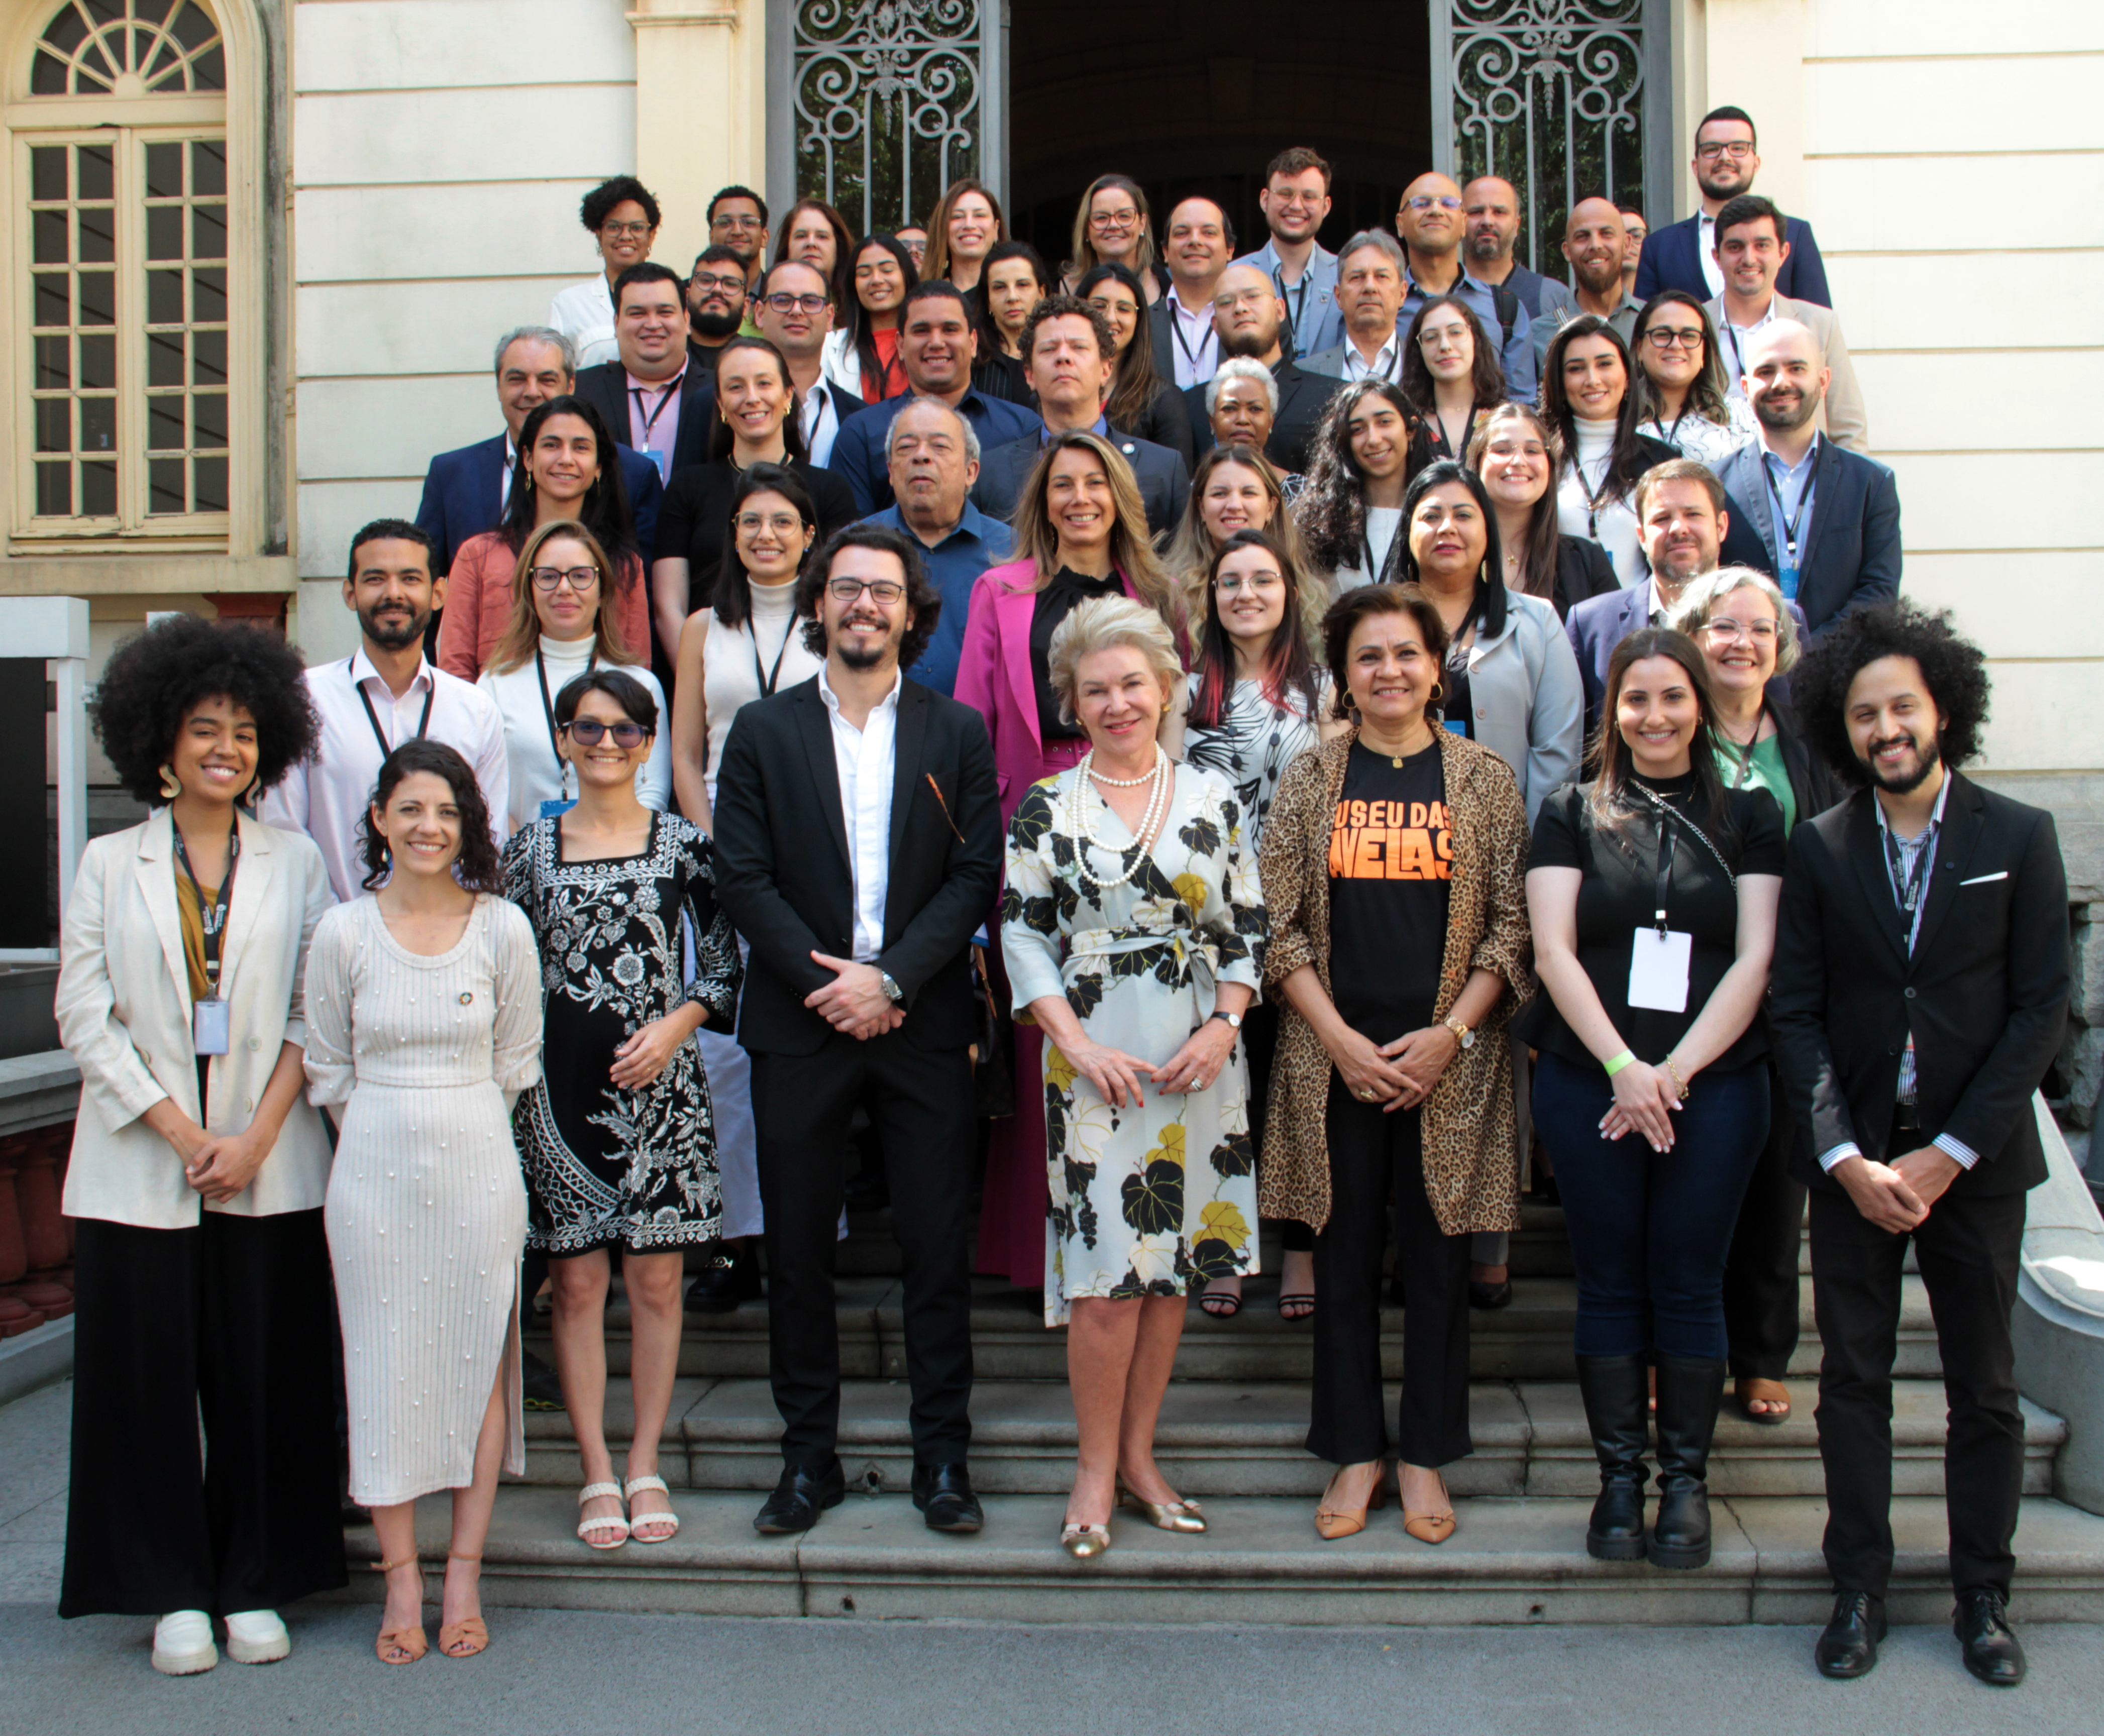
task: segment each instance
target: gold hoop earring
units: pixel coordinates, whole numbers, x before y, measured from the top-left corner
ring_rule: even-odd
[[[1348,688],[1343,694],[1341,701],[1344,710],[1348,712],[1355,711],[1357,708],[1357,702],[1355,696]]]
[[[1444,697],[1445,691],[1442,682],[1435,682],[1427,698],[1427,704],[1437,704]]]
[[[172,800],[183,794],[183,787],[168,764],[163,763],[158,768],[160,781],[159,793],[165,800]]]

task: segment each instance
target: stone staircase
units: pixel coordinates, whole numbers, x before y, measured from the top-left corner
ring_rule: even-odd
[[[1324,1544],[1311,1519],[1328,1469],[1304,1450],[1311,1337],[1277,1315],[1274,1279],[1253,1280],[1241,1316],[1223,1323],[1192,1309],[1157,1437],[1160,1462],[1179,1491],[1206,1499],[1211,1532],[1182,1538],[1121,1518],[1107,1556],[1073,1563],[1055,1545],[1075,1446],[1062,1335],[1045,1330],[1036,1298],[986,1280],[975,1289],[973,1474],[987,1509],[987,1529],[974,1539],[930,1534],[907,1498],[912,1458],[896,1264],[882,1215],[857,1220],[841,1249],[839,1320],[845,1384],[840,1448],[851,1496],[803,1538],[760,1538],[749,1521],[778,1473],[778,1423],[767,1384],[764,1305],[689,1322],[661,1462],[684,1521],[674,1542],[593,1554],[573,1536],[580,1467],[567,1416],[529,1413],[526,1476],[501,1493],[484,1571],[491,1603],[743,1614],[1285,1622],[1818,1622],[1830,1596],[1820,1551],[1822,1482],[1812,1419],[1818,1347],[1806,1284],[1803,1342],[1792,1371],[1796,1413],[1780,1428],[1753,1426],[1727,1404],[1710,1471],[1718,1542],[1711,1566],[1692,1574],[1591,1561],[1581,1539],[1597,1478],[1571,1361],[1572,1285],[1560,1210],[1529,1204],[1513,1247],[1515,1299],[1507,1310],[1472,1316],[1473,1456],[1448,1469],[1461,1529],[1437,1550],[1408,1539],[1389,1507],[1360,1538]],[[1926,1296],[1910,1275],[1901,1324],[1895,1404],[1896,1618],[1940,1621],[1949,1610],[1941,1492],[1944,1404]],[[2104,1620],[2104,1520],[2053,1499],[2055,1458],[2067,1434],[2059,1417],[2026,1403],[2026,1458],[2017,1612],[2022,1619]],[[619,1466],[632,1427],[626,1306],[617,1293],[609,1306],[608,1432]],[[1385,1374],[1400,1378],[1402,1315],[1384,1317]],[[424,1502],[428,1550],[442,1557],[445,1503]],[[371,1532],[351,1532],[354,1556],[375,1554]],[[549,1355],[544,1329],[528,1343]]]

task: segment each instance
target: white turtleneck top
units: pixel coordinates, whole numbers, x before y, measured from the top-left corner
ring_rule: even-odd
[[[803,642],[803,624],[793,617],[795,584],[748,585],[751,614],[747,624],[729,628],[711,611],[702,648],[707,753],[705,767],[705,784],[713,799],[724,750],[737,713],[742,706],[763,697],[763,676],[769,692],[778,694],[816,677],[824,661],[809,652]]]
[[[509,770],[510,826],[514,831],[540,817],[542,801],[576,796],[574,777],[567,782],[555,750],[551,703],[564,685],[590,667],[595,639],[555,640],[543,634],[538,644],[546,673],[547,703],[544,703],[540,670],[532,658],[510,672],[486,671],[477,683],[496,704],[501,714]],[[636,780],[636,797],[645,807],[662,811],[668,804],[671,787],[670,713],[659,682],[647,666],[605,665],[635,679],[647,690],[657,706],[656,734]]]
[[[1645,583],[1650,576],[1634,507],[1629,501],[1619,496],[1598,501],[1597,508],[1588,510],[1587,495],[1596,495],[1608,465],[1616,423],[1576,419],[1576,452],[1566,456],[1558,488],[1558,524],[1562,533],[1596,541],[1608,555],[1625,590]]]

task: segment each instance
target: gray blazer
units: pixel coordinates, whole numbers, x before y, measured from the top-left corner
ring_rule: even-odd
[[[1469,652],[1469,678],[1473,738],[1504,759],[1517,777],[1531,826],[1548,792],[1578,777],[1585,732],[1583,688],[1576,656],[1552,603],[1508,589],[1505,629],[1496,639],[1473,644]]]

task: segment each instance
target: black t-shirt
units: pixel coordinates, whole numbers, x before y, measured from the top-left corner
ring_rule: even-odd
[[[1431,1024],[1444,959],[1452,866],[1451,819],[1446,805],[1442,756],[1436,743],[1400,762],[1356,744],[1352,747],[1330,838],[1330,967],[1333,998],[1341,1017],[1362,1035],[1381,1044]]]
[[[688,466],[675,472],[666,488],[655,533],[657,558],[686,558],[689,563],[688,612],[711,606],[725,547],[730,540],[729,508],[741,472],[727,459]],[[791,461],[787,467],[812,497],[819,542],[858,519],[852,492],[840,478],[800,461]]]
[[[1535,824],[1527,867],[1578,868],[1583,875],[1576,909],[1576,952],[1608,1017],[1636,1057],[1655,1065],[1684,1036],[1734,961],[1737,935],[1737,895],[1729,878],[1688,824],[1676,822],[1667,901],[1668,929],[1692,936],[1689,988],[1685,1011],[1677,1013],[1628,1005],[1635,930],[1654,925],[1660,831],[1657,815],[1639,795],[1629,799],[1639,805],[1612,835],[1601,834],[1592,812],[1590,783],[1562,786],[1548,796]],[[1726,790],[1729,826],[1703,828],[1736,875],[1781,875],[1786,857],[1781,809],[1764,789]],[[1527,1008],[1517,1026],[1529,1042],[1583,1066],[1599,1064],[1544,993]],[[1763,1021],[1758,1017],[1712,1067],[1727,1070],[1746,1065],[1767,1052]],[[1680,814],[1691,812],[1695,799],[1692,773],[1649,785]]]
[[[1038,706],[1041,742],[1083,738],[1086,732],[1061,719],[1059,697],[1050,684],[1048,656],[1051,640],[1059,626],[1081,601],[1097,597],[1122,597],[1125,594],[1123,581],[1115,572],[1099,580],[1063,568],[1039,590],[1034,603],[1030,639],[1030,657]]]

